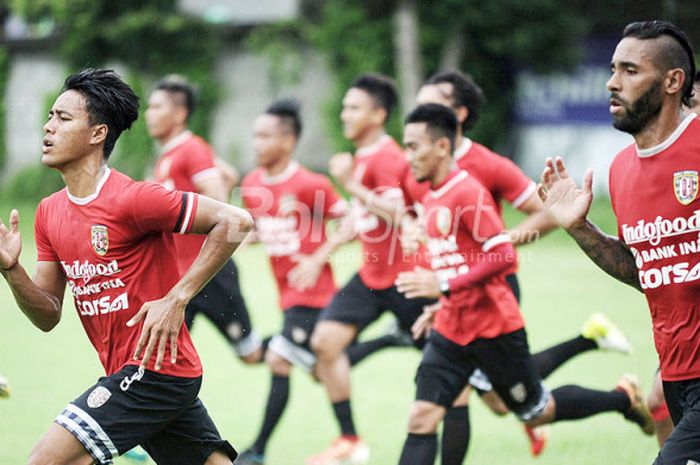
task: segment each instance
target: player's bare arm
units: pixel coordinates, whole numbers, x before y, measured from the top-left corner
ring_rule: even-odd
[[[212,169],[210,175],[194,183],[198,194],[204,195],[220,202],[228,203],[231,189],[228,186],[220,169]]]
[[[535,241],[553,229],[557,227],[557,223],[552,218],[547,211],[538,195],[534,192],[529,198],[518,207],[518,210],[527,215],[525,219],[514,227],[508,230],[513,245],[517,247]]]
[[[217,156],[214,160],[214,164],[221,172],[222,177],[226,188],[229,195],[233,188],[237,186],[240,181],[240,174],[238,170],[232,165],[222,158]]]
[[[329,162],[329,169],[330,173],[343,187],[349,194],[361,201],[370,212],[378,216],[390,224],[397,223],[404,212],[404,205],[402,195],[393,196],[381,195],[369,189],[357,180],[353,179],[353,173],[354,161],[353,156],[349,153],[340,153],[333,156]]]
[[[0,268],[12,291],[18,306],[34,325],[43,331],[48,332],[56,326],[61,319],[62,304],[66,281],[63,273],[58,262],[50,262],[42,261],[38,262],[34,279],[32,280],[19,262],[19,258],[21,251],[21,236],[19,232],[19,215],[17,210],[12,210],[10,217],[10,226],[9,230],[0,220]]]
[[[175,363],[177,358],[177,339],[184,317],[184,310],[187,304],[223,265],[238,247],[253,227],[253,220],[245,210],[199,195],[198,206],[191,233],[198,234],[206,234],[207,238],[198,256],[190,268],[166,296],[159,300],[146,303],[128,324],[133,325],[144,319],[144,323],[134,356],[135,360],[142,357],[141,365],[145,368],[157,345],[156,371],[161,368],[168,341],[170,345],[171,363]]]
[[[579,188],[567,173],[563,160],[559,157],[555,160],[547,159],[541,182],[538,188],[539,195],[553,219],[572,236],[582,250],[604,271],[616,279],[641,291],[638,276],[638,272],[634,258],[628,248],[617,238],[604,233],[586,218],[592,202],[592,173],[589,169],[584,178],[583,187]]]

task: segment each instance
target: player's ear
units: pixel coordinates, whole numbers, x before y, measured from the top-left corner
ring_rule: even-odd
[[[440,137],[436,142],[440,150],[441,155],[444,156],[451,156],[451,145],[450,141],[448,137]]]
[[[666,93],[671,94],[675,94],[679,92],[683,93],[683,89],[686,78],[685,74],[683,70],[679,68],[675,68],[668,71],[665,78],[664,82]]]
[[[107,136],[109,130],[107,124],[99,124],[92,127],[92,131],[90,143],[94,145],[98,145],[104,142]]]
[[[469,111],[467,107],[463,105],[458,107],[454,110],[454,111],[460,126],[461,126],[463,122],[467,120],[469,116]]]

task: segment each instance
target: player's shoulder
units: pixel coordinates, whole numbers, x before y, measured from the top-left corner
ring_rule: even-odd
[[[241,187],[249,187],[256,186],[262,184],[261,178],[262,180],[263,169],[258,167],[247,173],[243,178],[241,182]]]

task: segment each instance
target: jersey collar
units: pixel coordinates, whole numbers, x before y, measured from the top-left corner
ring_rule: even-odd
[[[193,136],[192,131],[186,130],[176,136],[161,147],[161,153],[163,154],[168,152],[172,150],[186,142]]]
[[[300,167],[299,163],[293,159],[284,170],[280,173],[276,175],[272,176],[267,175],[265,171],[262,172],[261,180],[263,184],[271,185],[272,184],[279,184],[284,182],[288,180],[297,173]]]
[[[463,137],[461,142],[454,152],[454,159],[459,160],[465,156],[471,149],[473,145],[472,140],[467,137]]]
[[[96,199],[99,195],[102,188],[107,181],[111,172],[111,168],[107,167],[104,174],[102,176],[97,185],[94,193],[88,196],[80,198],[71,195],[66,188],[67,195],[70,201],[78,205],[85,205],[91,202]]]
[[[377,141],[370,145],[360,148],[355,151],[355,157],[362,157],[374,154],[381,148],[392,140],[391,135],[383,134]]]
[[[437,199],[441,197],[449,191],[454,186],[468,177],[468,172],[461,170],[455,170],[450,173],[446,179],[441,185],[431,189],[430,193],[433,198]]]
[[[685,130],[697,116],[695,113],[690,113],[678,126],[669,137],[658,145],[645,149],[641,149],[635,145],[635,147],[637,154],[640,158],[647,158],[658,154],[669,148],[674,143],[678,140]]]

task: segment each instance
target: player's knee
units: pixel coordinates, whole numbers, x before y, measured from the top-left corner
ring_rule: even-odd
[[[261,348],[260,348],[249,354],[239,356],[241,361],[246,364],[254,364],[261,363],[263,358],[263,353]]]
[[[545,407],[533,417],[524,422],[527,426],[532,428],[546,424],[552,423],[556,418],[556,404],[553,396],[550,395]]]
[[[334,359],[341,353],[342,349],[332,328],[319,324],[311,338],[311,346],[317,357],[321,362]]]
[[[268,366],[273,374],[277,376],[289,376],[291,369],[291,364],[285,359],[273,351],[269,350],[266,354],[265,361]]]
[[[408,427],[409,433],[416,434],[431,434],[436,432],[439,424],[444,416],[445,410],[444,408],[432,403],[423,401],[417,401],[412,405]]]

